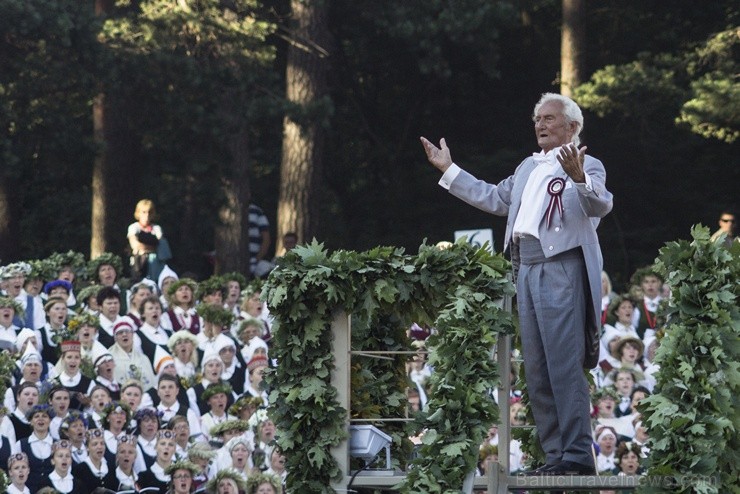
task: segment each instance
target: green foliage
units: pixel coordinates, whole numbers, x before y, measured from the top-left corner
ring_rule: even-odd
[[[425,435],[425,444],[403,489],[407,491],[440,492],[447,489],[460,489],[464,475],[474,468],[479,445],[490,424],[497,419],[497,408],[486,392],[496,386],[498,374],[489,354],[498,334],[512,331],[511,321],[495,301],[514,289],[504,276],[509,264],[505,259],[461,242],[446,251],[422,244],[418,256],[406,256],[400,248],[380,247],[361,253],[346,251],[328,252],[316,241],[309,245],[296,247],[283,258],[263,289],[263,294],[276,318],[273,353],[281,365],[267,378],[272,388],[270,413],[281,432],[278,442],[286,453],[289,491],[298,492],[331,492],[330,483],[342,475],[329,450],[347,437],[344,428],[348,411],[339,406],[336,391],[330,384],[333,367],[330,326],[336,311],[345,311],[370,329],[360,331],[370,339],[370,346],[397,348],[403,336],[399,330],[415,320],[424,325],[435,320],[439,333],[430,341],[431,363],[439,377],[432,381],[433,414],[424,416],[419,425],[431,428]],[[387,411],[396,412],[401,403],[403,360],[397,359],[386,367],[372,364],[352,378],[361,388],[356,390],[363,406],[383,392],[400,400],[390,400]],[[387,412],[377,406],[366,413],[373,415]],[[377,388],[370,385],[371,376],[381,378]],[[400,433],[394,433],[394,443],[402,438]],[[440,450],[443,454],[443,463],[437,463]]]
[[[16,369],[16,359],[20,359],[20,355],[14,354],[7,350],[0,352],[0,392],[3,396],[10,385],[14,370]],[[3,407],[0,407],[0,416],[10,412]]]
[[[405,372],[406,355],[385,355],[380,358],[359,355],[354,357],[351,373],[351,417],[367,419],[383,417],[403,417],[407,407],[406,391],[407,379]],[[352,318],[352,349],[356,351],[402,351],[410,349],[406,335],[407,326],[396,316],[376,313],[372,321],[363,321],[358,317]],[[394,467],[404,470],[413,446],[408,439],[405,424],[398,422],[374,423],[393,438],[392,459]]]
[[[693,241],[669,242],[660,252],[656,267],[672,289],[672,297],[668,310],[668,323],[655,359],[662,369],[657,375],[656,393],[641,403],[641,411],[650,431],[651,445],[648,474],[676,478],[676,484],[670,492],[692,492],[711,493],[740,492],[737,484],[740,446],[737,428],[740,418],[738,410],[738,395],[740,391],[740,313],[737,302],[740,291],[740,246],[736,244],[730,251],[720,243],[711,242],[708,228],[698,226],[692,229]],[[646,487],[639,492],[669,492]],[[697,482],[684,482],[680,479],[695,479]]]
[[[575,96],[583,107],[595,111],[600,117],[612,112],[628,116],[635,115],[645,119],[661,114],[676,115],[675,122],[688,125],[691,131],[704,137],[719,139],[731,144],[740,134],[740,90],[738,86],[738,69],[737,54],[740,43],[735,28],[712,35],[708,40],[686,50],[667,53],[641,52],[635,61],[619,65],[608,65],[593,74],[590,81],[580,86],[576,91]]]

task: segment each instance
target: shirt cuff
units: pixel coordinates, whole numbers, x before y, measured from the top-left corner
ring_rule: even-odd
[[[593,190],[591,177],[587,174],[583,174],[585,175],[585,183],[576,183],[576,186],[584,187],[587,192],[591,192]]]
[[[441,186],[447,190],[449,190],[451,184],[455,179],[461,171],[460,167],[453,163],[452,163],[442,176],[438,183]]]

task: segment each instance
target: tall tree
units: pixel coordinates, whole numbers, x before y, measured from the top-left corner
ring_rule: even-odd
[[[52,251],[72,248],[82,251],[89,245],[89,231],[87,227],[89,209],[87,201],[92,153],[89,103],[94,93],[94,84],[99,46],[94,36],[99,26],[90,5],[73,0],[42,0],[31,2],[16,0],[0,0],[0,116],[0,190],[0,203],[6,202],[0,213],[0,256],[3,262],[46,255]]]
[[[562,20],[560,93],[571,97],[574,89],[583,82],[584,70],[584,59],[586,50],[585,23],[585,16],[586,0],[562,0]]]
[[[328,0],[291,0],[290,5],[291,10],[287,36],[289,42],[286,73],[286,98],[293,106],[285,117],[283,124],[283,137],[278,210],[278,229],[277,250],[282,248],[282,235],[290,231],[297,233],[299,242],[308,241],[316,232],[319,211],[318,182],[322,169],[326,119],[331,105],[327,93],[327,72],[329,64],[330,40],[327,21],[328,17]]]

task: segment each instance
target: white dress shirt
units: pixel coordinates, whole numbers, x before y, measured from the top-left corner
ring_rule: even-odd
[[[133,471],[131,476],[126,475],[118,466],[115,471],[116,477],[118,479],[119,483],[123,491],[123,488],[133,489],[137,480],[137,475],[135,471]]]
[[[108,473],[108,467],[107,463],[104,458],[101,460],[101,464],[100,468],[95,467],[91,459],[89,457],[84,461],[88,466],[93,474],[99,478],[105,477]]]
[[[156,328],[145,322],[138,330],[151,341],[156,344],[166,346],[168,341],[168,337],[165,331],[160,327]]]
[[[31,494],[29,488],[24,486],[23,490],[18,489],[15,485],[11,484],[7,487],[6,493],[9,494]]]
[[[49,476],[50,481],[56,490],[63,494],[67,494],[72,492],[74,486],[73,483],[73,477],[70,471],[66,476],[62,478],[55,469]]]
[[[33,455],[39,459],[48,459],[51,455],[51,448],[53,443],[53,439],[50,434],[47,433],[46,437],[42,439],[37,436],[35,432],[29,436],[28,441]],[[21,441],[16,441],[15,445],[13,449],[13,453],[17,453],[21,452]]]

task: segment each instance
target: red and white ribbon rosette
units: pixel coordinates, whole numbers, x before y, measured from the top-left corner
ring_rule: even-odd
[[[565,187],[565,179],[558,177],[551,180],[548,184],[547,191],[550,196],[550,201],[546,211],[547,227],[549,229],[554,211],[556,208],[562,220],[563,216],[562,194]]]

